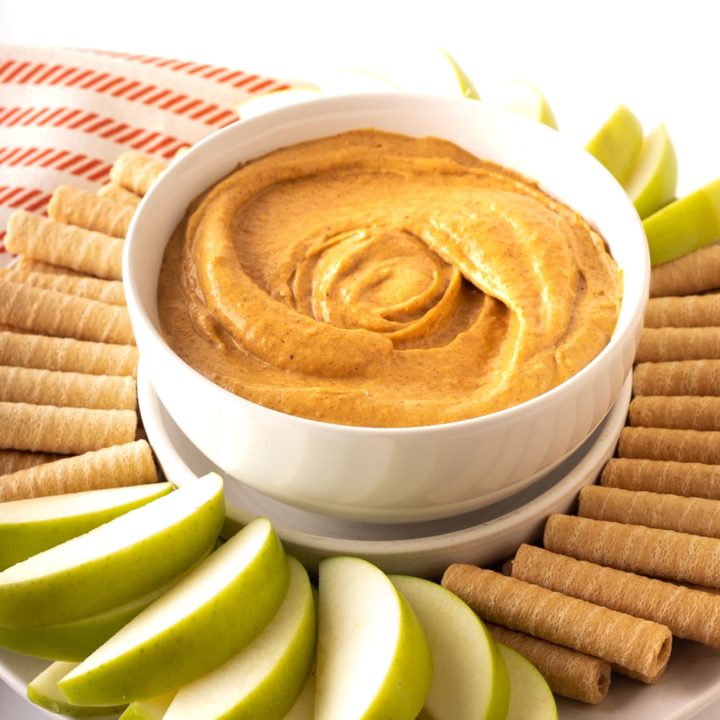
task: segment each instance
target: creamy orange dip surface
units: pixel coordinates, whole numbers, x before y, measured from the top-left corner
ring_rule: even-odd
[[[479,160],[451,143],[432,138],[417,139],[370,130],[359,130],[285,148],[244,164],[197,200],[167,245],[159,280],[159,310],[162,329],[170,345],[184,360],[218,384],[247,399],[292,415],[349,425],[385,427],[436,424],[478,416],[512,406],[551,389],[586,365],[608,342],[616,324],[622,296],[622,275],[600,237],[581,216],[541,191],[535,183],[502,167]]]

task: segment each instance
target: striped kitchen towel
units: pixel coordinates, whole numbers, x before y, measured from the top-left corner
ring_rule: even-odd
[[[236,107],[246,96],[285,89],[295,83],[245,71],[175,59],[101,51],[0,47],[0,254],[8,216],[15,208],[43,214],[53,190],[63,183],[94,190],[107,180],[114,160],[126,150],[135,149],[165,160],[172,158],[180,147],[192,144],[213,131],[237,120]]]

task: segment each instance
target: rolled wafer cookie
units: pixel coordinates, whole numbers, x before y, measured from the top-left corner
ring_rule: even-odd
[[[637,458],[711,464],[720,464],[720,431],[704,431],[677,429],[634,427],[626,427],[621,431],[617,453],[620,458]]]
[[[720,327],[683,327],[681,328],[645,328],[642,332],[636,356],[636,362],[656,362],[707,359],[720,359]]]
[[[114,375],[135,377],[137,373],[138,351],[134,345],[125,345],[77,340],[72,338],[61,338],[18,332],[0,330],[0,364],[12,366],[72,372],[81,372],[94,375]]]
[[[141,440],[120,445],[116,445],[29,468],[4,476],[0,482],[0,501],[4,501],[78,492],[95,489],[152,483],[157,481],[157,474],[150,447],[146,441]]]
[[[99,375],[0,365],[0,401],[72,407],[107,409],[123,409],[134,410],[137,402],[135,379],[129,376]]]
[[[636,365],[633,374],[633,395],[681,395],[720,396],[720,360],[688,360],[684,361],[649,363],[641,363]]]
[[[685,588],[715,595],[720,595],[720,588],[715,588],[704,586],[687,583],[673,583]]]
[[[595,486],[585,486],[580,492],[578,514],[583,517],[627,523],[671,530],[710,537],[720,538],[720,501],[703,498],[685,497],[677,495]]]
[[[117,202],[121,202],[127,204],[137,207],[142,198],[134,192],[130,191],[118,184],[110,182],[98,189],[97,194],[98,196],[107,198]]]
[[[145,195],[154,182],[166,168],[166,164],[140,152],[130,151],[120,156],[113,165],[110,176],[112,182],[140,196]]]
[[[589,704],[597,704],[607,696],[611,681],[611,667],[607,662],[575,651],[568,648],[529,636],[489,622],[487,626],[494,639],[514,649],[531,662],[541,673],[554,693]]]
[[[676,296],[700,293],[720,287],[720,244],[715,243],[688,254],[675,260],[653,267],[650,282],[650,296]]]
[[[668,327],[699,327],[720,326],[720,294],[713,293],[705,295],[693,295],[681,297],[659,297],[650,299],[647,306],[644,319],[644,326],[653,328]]]
[[[547,550],[601,565],[653,577],[711,587],[720,587],[720,540],[669,530],[650,528],[643,526],[564,515],[551,515],[546,522],[543,544]]]
[[[0,278],[0,323],[41,334],[64,337],[71,337],[82,340],[122,344],[134,344],[134,338],[128,313],[126,308],[59,292],[25,285]]]
[[[131,410],[112,410],[60,407],[33,404],[0,402],[0,448],[69,454],[76,454],[133,441],[137,424],[137,414]]]
[[[120,280],[122,276],[122,261],[123,241],[116,237],[39,216],[35,214],[17,210],[10,215],[7,227],[6,246],[11,252],[24,255],[36,260],[110,280]]]
[[[70,186],[60,186],[54,191],[48,206],[48,215],[51,219],[60,223],[65,223],[118,238],[125,238],[135,208],[125,203],[114,201],[105,197],[98,197],[94,193]]]
[[[713,397],[695,396],[636,396],[631,402],[629,408],[629,424],[633,426],[701,430],[720,430],[720,396]]]
[[[667,626],[675,636],[700,642],[716,648],[720,647],[720,596],[627,572],[576,559],[524,544],[517,551],[513,564],[513,577],[574,597]]]
[[[11,281],[80,296],[115,305],[126,305],[122,282],[110,280],[105,280],[92,277],[69,275],[61,273],[50,273],[10,268],[3,271],[0,276]]]
[[[25,255],[20,255],[13,265],[13,269],[21,270],[25,272],[41,272],[49,274],[60,274],[83,277],[87,277],[86,273],[79,272],[66,267],[62,267],[50,264],[39,260],[35,260]]]
[[[442,585],[460,597],[483,619],[601,659],[618,667],[657,680],[665,668],[671,651],[672,637],[667,627],[621,613],[488,570],[469,565],[453,564],[444,572]]]
[[[605,464],[600,477],[600,484],[604,486],[636,491],[644,491],[720,500],[720,465],[712,465],[697,463],[627,458],[612,458]]]
[[[7,450],[0,450],[0,476],[6,475],[12,473],[39,465],[45,464],[61,458],[63,456],[49,453],[37,453],[25,451]]]

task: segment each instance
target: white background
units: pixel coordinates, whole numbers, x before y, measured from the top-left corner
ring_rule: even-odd
[[[212,0],[157,2],[132,0],[110,3],[75,0],[0,0],[0,44],[48,45],[122,50],[223,64],[230,67],[311,80],[333,67],[365,67],[418,89],[435,70],[436,47],[443,46],[462,64],[481,94],[489,94],[505,79],[521,78],[533,81],[543,90],[554,110],[561,130],[582,144],[621,101],[634,111],[648,132],[659,122],[665,122],[679,157],[681,195],[720,175],[720,12],[712,1],[687,0],[683,2],[605,1],[488,2],[364,0],[360,2],[283,2],[266,0],[226,2]],[[0,716],[4,720],[30,720],[37,715],[0,686]],[[720,717],[720,704],[698,716],[703,720]],[[427,80],[431,89],[438,89],[437,78]]]
[[[666,123],[680,156],[680,188],[686,192],[720,174],[720,11],[712,0],[656,1],[629,0],[545,1],[376,0],[321,2],[317,0],[265,0],[222,2],[215,0],[160,2],[137,0],[109,3],[75,0],[0,0],[0,42],[125,50],[212,62],[309,79],[317,68],[362,64],[387,74],[408,77],[421,54],[420,70],[428,68],[426,48],[441,45],[450,51],[466,69],[482,94],[507,77],[533,80],[545,93],[555,110],[561,129],[583,141],[620,101],[628,104],[649,131],[658,122]]]

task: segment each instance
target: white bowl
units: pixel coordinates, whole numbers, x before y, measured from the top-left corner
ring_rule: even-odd
[[[477,101],[409,95],[377,94],[322,99],[285,108],[227,127],[198,144],[165,173],[142,202],[130,228],[124,256],[124,276],[129,312],[145,368],[162,402],[188,438],[228,474],[266,494],[299,507],[363,521],[406,522],[453,516],[487,505],[520,490],[567,457],[594,430],[613,404],[631,367],[640,332],[649,283],[649,259],[641,222],[623,190],[598,162],[551,129],[517,116],[490,110]],[[559,386],[524,403],[487,416],[441,425],[410,428],[360,428],[313,421],[280,413],[245,400],[212,383],[180,359],[165,342],[158,326],[157,280],[165,245],[191,200],[242,162],[284,146],[365,126],[416,136],[434,135],[454,142],[476,155],[514,169],[538,181],[545,190],[587,218],[601,232],[625,275],[625,288],[619,319],[610,343],[585,368]]]
[[[617,401],[595,431],[557,467],[520,492],[491,505],[456,517],[422,522],[395,524],[364,523],[301,510],[273,499],[224,475],[227,522],[223,534],[226,538],[258,516],[269,518],[288,551],[300,559],[307,568],[315,571],[322,558],[338,555],[353,555],[367,559],[388,572],[439,578],[450,563],[462,562],[486,566],[503,561],[514,554],[520,544],[535,542],[541,538],[546,519],[551,513],[566,513],[575,511],[579,489],[595,482],[606,461],[611,457],[626,419],[626,408],[632,390],[629,377]],[[138,400],[148,438],[167,478],[179,487],[211,471],[222,472],[187,439],[161,403],[141,364],[138,380]]]

